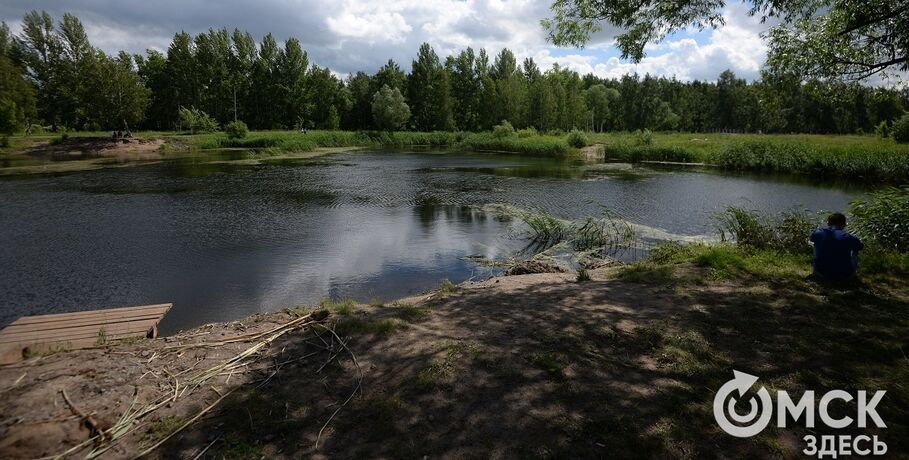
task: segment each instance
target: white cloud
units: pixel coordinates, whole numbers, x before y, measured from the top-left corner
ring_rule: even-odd
[[[561,56],[547,41],[538,20],[549,16],[548,2],[527,0],[390,0],[381,2],[360,0],[263,0],[254,3],[237,0],[186,2],[182,0],[162,0],[155,2],[112,0],[90,0],[62,5],[54,0],[33,0],[25,4],[0,4],[0,16],[14,27],[27,9],[45,9],[58,18],[67,10],[82,18],[92,43],[111,53],[122,49],[139,53],[150,47],[165,51],[173,34],[182,30],[192,33],[202,32],[211,27],[248,30],[257,40],[271,31],[279,41],[292,36],[299,38],[313,62],[341,74],[362,70],[374,72],[391,57],[408,70],[420,44],[428,41],[442,58],[470,46],[475,49],[486,48],[491,57],[507,46],[520,60],[531,55],[544,70],[555,62],[582,73],[590,72],[605,77],[617,77],[629,72],[647,73],[682,79],[714,79],[724,68],[730,68],[739,76],[756,79],[767,50],[758,34],[768,27],[755,18],[747,17],[745,6],[736,4],[726,7],[726,26],[703,34],[687,29],[668,41],[646,47],[649,55],[636,65],[614,58],[614,28],[607,26],[592,39],[589,48]]]
[[[362,3],[346,0],[342,10],[336,15],[326,17],[326,23],[330,30],[340,37],[349,37],[366,40],[371,43],[384,40],[393,43],[403,43],[407,33],[411,32],[412,28],[400,13],[387,7],[388,3]]]

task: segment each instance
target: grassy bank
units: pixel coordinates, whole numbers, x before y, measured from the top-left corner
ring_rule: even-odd
[[[909,176],[909,146],[868,136],[812,135],[755,135],[655,133],[648,137],[632,133],[603,133],[588,135],[588,143],[603,143],[607,159],[632,162],[663,161],[712,164],[729,170],[777,172],[874,181],[897,182]],[[138,138],[166,140],[164,152],[233,148],[254,149],[269,154],[312,151],[320,148],[353,147],[401,148],[408,147],[444,148],[458,151],[498,152],[545,156],[569,155],[578,151],[568,143],[568,136],[563,134],[512,133],[504,136],[491,133],[441,132],[325,131],[315,130],[305,134],[295,131],[253,131],[243,139],[229,139],[225,133],[185,134],[152,131],[133,133]],[[42,134],[29,137],[14,136],[9,139],[9,146],[0,148],[0,154],[7,155],[21,153],[42,144],[59,143],[82,137],[108,137],[107,132],[72,132],[65,134]]]
[[[655,133],[649,138],[631,133],[606,133],[591,136],[592,141],[605,144],[607,157],[632,162],[649,161],[700,162],[718,165],[725,169],[749,171],[762,171],[895,181],[909,177],[909,145],[895,143],[892,139],[880,139],[868,136],[819,135],[767,135]]]
[[[510,136],[506,137],[496,137],[488,133],[444,132],[412,132],[400,131],[396,132],[374,131],[310,131],[305,134],[294,131],[257,131],[242,139],[230,139],[220,133],[189,136],[189,143],[196,148],[207,149],[230,148],[253,148],[268,149],[272,151],[305,151],[327,147],[387,147],[391,148],[410,147],[449,148],[456,150],[491,151],[549,156],[568,154],[574,150],[566,142],[563,136],[538,135],[527,137]]]

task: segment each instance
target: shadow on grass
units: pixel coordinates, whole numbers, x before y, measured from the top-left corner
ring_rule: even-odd
[[[756,375],[765,386],[799,395],[802,390],[888,390],[878,409],[888,428],[878,433],[895,455],[909,449],[909,398],[905,384],[909,379],[907,303],[865,285],[842,288],[816,285],[798,277],[769,274],[742,282],[694,283],[707,277],[711,266],[657,271],[656,283],[644,276],[624,280],[536,283],[516,289],[469,290],[434,300],[429,316],[392,331],[377,331],[367,327],[346,331],[364,375],[362,392],[345,407],[324,434],[319,450],[312,447],[323,424],[356,384],[353,362],[341,358],[317,372],[327,356],[286,366],[263,386],[243,388],[209,418],[166,446],[162,456],[188,454],[220,436],[210,452],[229,458],[247,453],[294,458],[319,453],[338,458],[362,457],[419,458],[424,456],[570,458],[694,458],[713,457],[762,458],[793,455],[801,449],[802,428],[769,429],[754,438],[738,439],[721,432],[712,416],[712,400],[716,390],[732,377],[733,368]],[[307,355],[311,346],[301,339],[274,345],[287,357]],[[383,309],[367,313],[361,321],[382,321],[397,314]],[[836,406],[833,416],[855,411]],[[749,268],[732,264],[735,271]]]

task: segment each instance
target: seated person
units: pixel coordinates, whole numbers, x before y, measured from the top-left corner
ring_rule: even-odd
[[[827,220],[828,226],[824,228],[818,228],[809,237],[814,246],[814,275],[827,279],[846,279],[854,276],[858,262],[858,252],[862,250],[864,245],[858,238],[845,231],[846,223],[846,217],[842,214],[837,212],[830,215]]]

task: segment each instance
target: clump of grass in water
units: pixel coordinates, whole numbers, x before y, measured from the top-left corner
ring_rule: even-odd
[[[804,252],[810,249],[807,240],[809,234],[821,220],[817,216],[813,216],[802,210],[790,210],[782,212],[775,216],[769,216],[753,211],[738,207],[731,206],[715,217],[721,241],[732,241],[740,245],[758,248],[772,248],[794,252]]]
[[[524,213],[519,216],[525,223],[528,227],[531,240],[541,249],[545,249],[566,240],[571,234],[572,227],[570,223],[562,220],[550,213],[542,211],[534,212]]]
[[[532,249],[543,251],[563,242],[569,242],[575,251],[587,251],[599,249],[607,250],[627,247],[634,241],[634,233],[631,225],[607,208],[601,206],[602,214],[598,217],[589,216],[583,219],[580,224],[563,220],[552,214],[544,211],[520,213],[519,217],[528,226]]]

